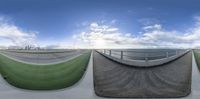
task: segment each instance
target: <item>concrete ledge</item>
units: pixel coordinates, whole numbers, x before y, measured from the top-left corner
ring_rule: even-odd
[[[124,60],[114,57],[98,51],[97,50],[95,51],[106,57],[110,59],[119,63],[131,66],[138,67],[151,67],[161,65],[167,63],[176,59],[183,56],[184,55],[190,51],[191,50],[188,50],[183,53],[176,55],[166,58],[159,59],[153,60],[147,60],[149,61],[141,60]]]

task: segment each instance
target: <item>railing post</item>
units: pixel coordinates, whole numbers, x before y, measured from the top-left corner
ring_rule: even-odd
[[[103,53],[105,54],[105,49],[103,50],[104,52]]]
[[[147,63],[148,59],[148,53],[145,53],[145,60]]]
[[[109,54],[111,57],[111,50],[109,50]]]
[[[170,57],[169,56],[168,52],[166,52],[166,58]]]
[[[176,54],[177,56],[178,52],[176,49]]]
[[[123,51],[121,51],[121,60],[123,60]]]

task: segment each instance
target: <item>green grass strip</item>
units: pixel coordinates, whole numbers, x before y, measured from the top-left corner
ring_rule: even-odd
[[[194,53],[195,58],[198,69],[200,70],[200,53],[196,52],[197,51],[193,51]]]
[[[90,58],[90,53],[92,52],[87,52],[87,53],[68,61],[62,63],[50,65],[40,66],[18,62],[8,58],[2,55],[0,55],[0,72],[6,81],[12,85],[16,86],[17,87],[25,89],[38,90],[48,90],[59,89],[64,88],[70,86],[74,84],[78,81],[80,80],[86,69]]]

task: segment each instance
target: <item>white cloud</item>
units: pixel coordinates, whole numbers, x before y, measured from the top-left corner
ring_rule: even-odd
[[[128,47],[133,46],[129,44],[136,44],[140,46],[137,38],[133,36],[129,33],[123,33],[119,32],[119,29],[115,27],[113,27],[106,25],[99,25],[98,23],[94,22],[90,24],[89,29],[88,31],[85,31],[75,35],[73,37],[78,40],[80,46],[81,45],[85,45],[87,49],[88,48],[113,48]]]
[[[200,17],[196,15],[194,25],[190,27],[187,28],[189,29],[183,29],[187,32],[181,33],[179,31],[173,30],[167,30],[160,24],[151,24],[153,25],[145,24],[143,28],[142,26],[143,31],[137,35],[138,36],[132,34],[134,33],[129,33],[121,32],[119,28],[113,26],[116,20],[112,20],[111,23],[106,24],[101,22],[95,22],[84,24],[84,28],[85,26],[87,28],[81,32],[77,34],[73,35],[73,39],[68,38],[67,40],[53,41],[46,41],[46,42],[43,40],[39,42],[40,46],[48,48],[161,48],[165,47],[172,48],[187,48],[200,47]],[[29,44],[33,45],[37,45],[36,42],[37,36],[37,32],[23,30],[9,21],[3,17],[0,17],[0,42],[1,40],[0,47],[2,48],[5,46],[23,46]]]
[[[162,28],[160,24],[153,24],[155,25],[151,25],[143,27],[143,30],[147,31],[148,30],[153,29],[160,30]]]
[[[188,32],[183,33],[173,30],[166,30],[163,28],[161,24],[146,25],[141,29],[145,30],[137,36],[132,35],[131,33],[123,33],[119,31],[119,28],[113,27],[109,25],[101,24],[94,22],[89,25],[89,30],[83,32],[75,35],[74,34],[74,38],[78,40],[78,42],[82,45],[86,45],[86,48],[156,48],[161,48],[165,47],[172,48],[191,48],[200,46],[200,24],[200,20],[197,19],[199,18],[195,18],[196,20],[195,25],[184,30]]]
[[[95,23],[91,23],[90,26],[91,28],[95,28],[98,27],[98,24],[94,22]]]
[[[151,42],[156,43],[160,46],[163,45],[170,47],[183,47],[190,48],[197,47],[199,46],[200,38],[199,40],[200,36],[200,20],[196,17],[195,16],[195,21],[194,25],[188,28],[189,29],[183,29],[188,32],[181,33],[177,31],[168,31],[164,29],[163,29],[161,25],[157,27],[159,27],[159,29],[157,28],[147,31],[144,32],[146,33],[144,33],[142,38],[146,40]],[[148,27],[155,27],[155,25],[151,26]]]
[[[0,39],[1,41],[5,41],[5,40],[10,43],[7,43],[5,42],[0,44],[2,46],[12,46],[10,45],[14,46],[12,45],[19,46],[24,46],[28,44],[31,45],[29,44],[34,45],[36,45],[36,42],[35,41],[37,32],[29,31],[25,31],[15,25],[7,20],[5,17],[0,17]]]

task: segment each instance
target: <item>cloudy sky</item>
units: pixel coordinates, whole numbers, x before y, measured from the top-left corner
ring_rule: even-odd
[[[200,0],[127,0],[58,0],[0,0],[0,47],[2,48],[12,46],[21,46],[30,45],[51,48],[189,48],[200,47]]]

